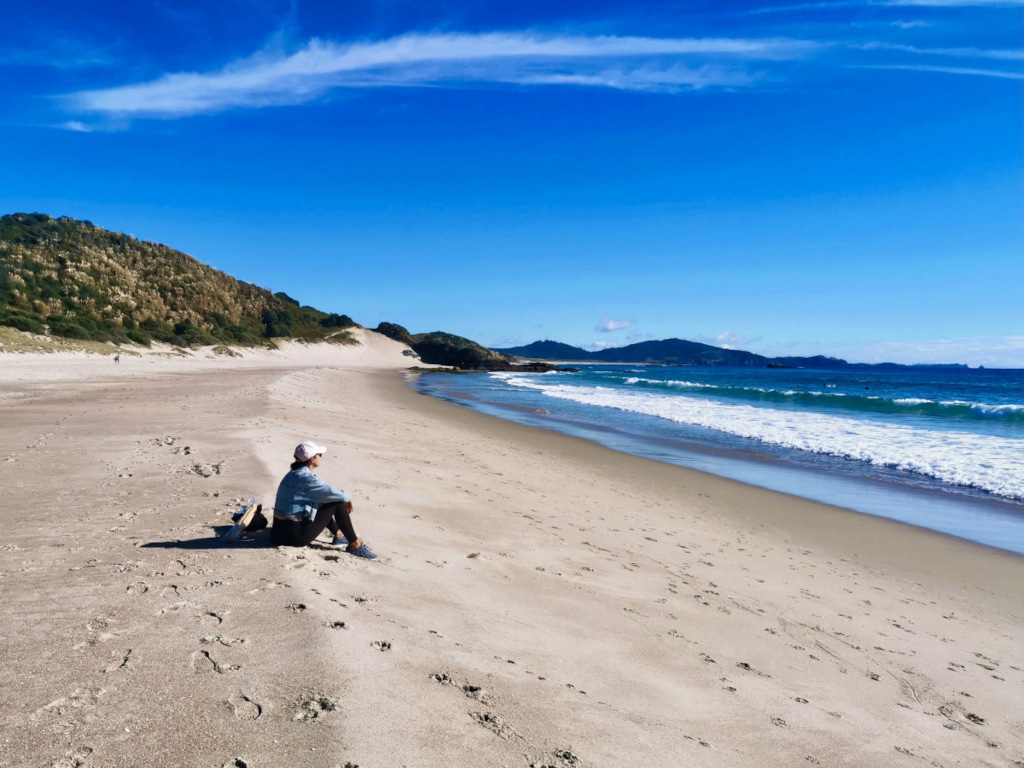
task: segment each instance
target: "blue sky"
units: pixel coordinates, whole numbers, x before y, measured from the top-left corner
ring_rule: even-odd
[[[833,3],[432,1],[318,2],[261,0],[94,2],[6,3],[0,34],[0,145],[0,210],[68,215],[180,249],[225,272],[372,327],[386,319],[417,332],[444,329],[498,347],[552,339],[593,349],[673,336],[770,354],[831,354],[854,361],[949,362],[1019,367],[1024,365],[1023,0],[837,0]]]

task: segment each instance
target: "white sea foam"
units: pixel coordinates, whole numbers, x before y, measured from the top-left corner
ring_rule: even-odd
[[[998,414],[1011,414],[1024,412],[1024,405],[1011,404],[997,405],[992,405],[976,403],[944,402],[940,404],[947,406],[952,405],[968,405],[974,410],[985,413]]]
[[[679,380],[670,380],[656,379],[637,377],[629,377],[624,382],[625,384],[632,385],[643,383],[653,384],[673,388],[715,389],[721,389],[720,385],[709,384]]]
[[[967,408],[986,416],[1009,416],[1024,412],[1024,405],[1016,404],[997,405],[958,400],[940,401],[924,398],[911,397],[890,399],[879,395],[851,395],[847,393],[789,389],[783,390],[760,387],[724,387],[718,384],[710,384],[680,380],[667,380],[646,378],[633,376],[622,380],[625,385],[651,384],[670,389],[709,389],[714,390],[731,389],[790,397],[807,396],[833,399],[857,397],[870,401],[890,402],[895,405],[911,407],[916,406],[938,406],[946,408]],[[825,384],[825,388],[834,388],[835,384]]]
[[[521,375],[495,374],[512,385],[538,391],[548,396],[578,403],[648,415],[684,424],[694,425],[792,449],[836,456],[925,475],[949,484],[971,487],[1014,499],[1024,499],[1024,454],[1020,440],[952,431],[931,431],[920,428],[838,416],[716,402],[685,396],[619,390],[605,387],[587,387],[541,383]]]

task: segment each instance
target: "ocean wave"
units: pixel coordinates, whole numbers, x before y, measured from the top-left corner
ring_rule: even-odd
[[[862,418],[856,419],[835,415],[722,402],[694,397],[630,391],[612,387],[584,387],[572,385],[540,383],[527,377],[514,376],[503,377],[510,385],[540,392],[547,396],[582,404],[631,412],[710,429],[791,449],[845,458],[927,476],[948,484],[978,489],[1011,499],[1024,500],[1024,454],[1020,440],[954,431],[931,431],[910,426],[886,424]]]
[[[638,377],[628,377],[622,382],[628,385],[640,384],[670,388],[682,389],[686,388],[699,389],[719,389],[719,385],[677,380],[661,380]]]
[[[706,396],[715,396],[735,400],[811,406],[815,408],[898,415],[925,416],[957,420],[1001,421],[1013,424],[1024,424],[1024,404],[991,404],[957,400],[944,401],[917,397],[892,398],[878,395],[864,395],[830,391],[783,389],[721,385],[681,380],[664,380],[632,376],[624,378],[609,377],[609,382],[650,390],[694,391]]]

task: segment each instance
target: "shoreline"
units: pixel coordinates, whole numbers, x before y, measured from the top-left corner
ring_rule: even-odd
[[[407,374],[404,388],[408,393],[431,403],[424,411],[448,420],[458,420],[468,429],[502,435],[504,425],[508,425],[508,436],[569,455],[576,454],[605,471],[620,470],[646,482],[663,483],[684,494],[691,493],[690,485],[700,484],[706,486],[710,496],[725,502],[720,512],[734,517],[738,523],[761,523],[772,526],[782,535],[806,539],[806,543],[833,548],[848,556],[865,558],[874,565],[897,568],[937,576],[949,575],[944,557],[952,556],[962,547],[976,554],[990,554],[998,560],[1024,565],[1024,558],[1014,552],[907,523],[736,480],[700,470],[616,450],[586,438],[494,416],[415,390]],[[751,506],[749,496],[757,497],[757,514],[742,511]],[[876,550],[853,544],[870,539]],[[405,402],[416,403],[406,399],[406,391],[394,393]],[[1011,573],[992,573],[992,577],[1002,579]],[[435,409],[435,402],[445,407]]]
[[[837,459],[831,464],[823,464],[817,454],[754,451],[748,446],[725,446],[655,433],[656,428],[617,428],[614,421],[601,421],[599,417],[567,416],[538,407],[504,401],[499,394],[489,399],[487,388],[461,387],[443,375],[417,383],[416,388],[425,394],[489,416],[581,438],[627,454],[699,471],[749,485],[884,519],[888,519],[1024,556],[1024,504],[1020,500],[953,486],[944,486],[932,477],[907,481],[891,473],[855,466]]]
[[[1,762],[10,766],[142,764],[288,766],[510,765],[601,766],[625,762],[654,766],[821,765],[842,766],[1007,765],[1024,759],[1024,729],[1017,693],[1023,683],[1024,560],[1010,553],[618,452],[582,440],[490,417],[417,393],[407,382],[407,359],[389,347],[251,361],[169,365],[117,381],[70,377],[50,365],[61,386],[21,381],[29,395],[0,400],[5,425],[0,477],[9,498],[0,511],[7,535],[0,557],[5,594],[0,646],[16,671],[0,684]],[[303,550],[274,550],[263,533],[230,548],[214,539],[235,506],[253,492],[266,506],[301,437],[329,446],[320,476],[354,495],[356,530],[381,557],[368,564],[320,543]],[[37,652],[43,643],[63,660],[55,666]]]

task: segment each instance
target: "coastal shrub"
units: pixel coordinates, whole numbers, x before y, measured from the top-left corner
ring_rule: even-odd
[[[240,325],[232,324],[223,329],[222,340],[236,342],[242,344],[255,344],[260,342],[259,335],[250,329]]]
[[[413,340],[412,336],[407,329],[400,325],[388,322],[381,322],[374,331],[399,342],[411,345],[413,344]]]
[[[152,341],[152,337],[141,329],[134,329],[126,330],[126,335],[130,341],[145,347],[149,347]]]
[[[291,336],[295,319],[291,312],[287,310],[276,311],[268,309],[263,312],[262,319],[264,326],[264,336],[268,338]]]
[[[47,319],[47,325],[51,334],[68,338],[79,339],[89,339],[90,335],[88,331],[75,321],[61,316],[49,316]]]
[[[93,340],[117,344],[127,343],[130,339],[124,329],[115,325],[111,325],[94,332],[90,336]]]
[[[206,345],[214,345],[218,342],[214,337],[203,329],[196,326],[190,318],[185,320],[174,325],[174,343],[179,346]]]
[[[46,224],[53,221],[51,217],[45,214],[34,213],[30,214],[14,214],[0,218],[0,239],[25,244],[37,244],[50,238]]]
[[[37,318],[18,312],[0,311],[0,325],[12,327],[25,332],[29,332],[41,334],[45,332],[45,327]]]
[[[282,301],[292,305],[299,306],[301,303],[284,292],[278,292],[273,294],[276,297]]]
[[[139,328],[154,339],[160,341],[167,341],[174,335],[172,327],[167,323],[151,317],[144,320],[139,324]]]
[[[319,321],[319,325],[325,328],[347,328],[357,325],[349,316],[342,314],[331,313]]]
[[[4,264],[0,262],[0,305],[7,306],[10,302],[13,295],[14,283],[10,276],[10,269]]]

